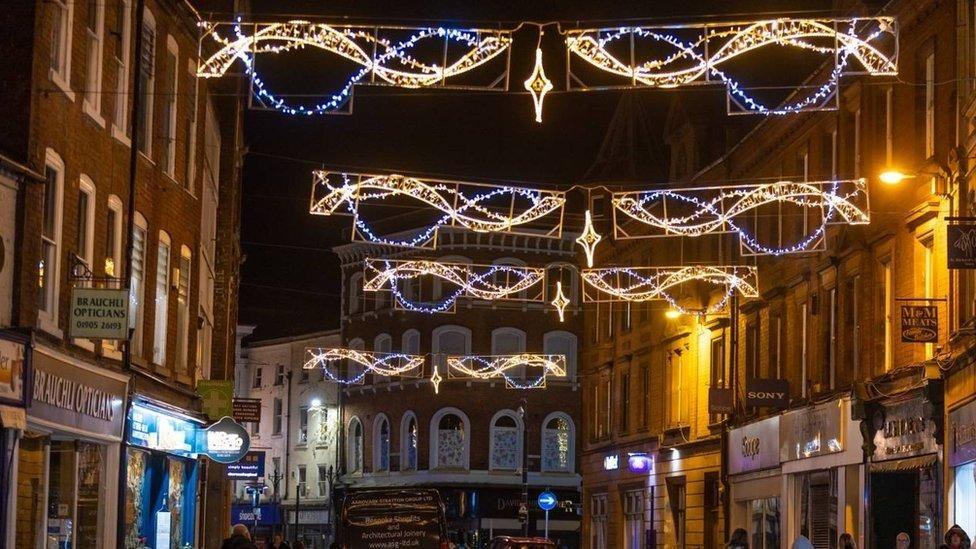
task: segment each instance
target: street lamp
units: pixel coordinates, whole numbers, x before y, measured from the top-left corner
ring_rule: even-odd
[[[880,173],[879,176],[880,181],[888,185],[896,185],[902,182],[903,180],[913,178],[917,176],[917,174],[911,174],[902,172],[896,169],[889,169]]]
[[[665,312],[665,317],[672,320],[678,319],[682,314],[681,312],[675,309],[670,309]]]

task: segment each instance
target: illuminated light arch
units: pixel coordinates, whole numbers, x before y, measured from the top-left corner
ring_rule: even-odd
[[[395,376],[413,378],[420,378],[423,374],[423,368],[426,358],[421,355],[411,355],[399,353],[383,353],[344,348],[307,348],[306,353],[305,369],[321,368],[325,377],[334,382],[345,385],[361,384],[367,374],[373,374],[383,376]],[[345,360],[361,366],[362,370],[358,372],[350,372],[346,375],[342,374],[337,366]]]
[[[504,380],[506,387],[514,389],[534,389],[546,387],[546,380],[549,375],[560,377],[566,377],[566,357],[562,355],[547,355],[527,353],[510,355],[468,356],[447,356],[448,377],[454,379],[469,379],[486,380],[499,379]],[[533,376],[527,376],[526,371],[538,372]]]

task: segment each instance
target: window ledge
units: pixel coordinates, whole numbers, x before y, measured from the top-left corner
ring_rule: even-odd
[[[122,351],[110,348],[103,340],[102,351],[103,357],[115,360],[122,360]]]
[[[63,331],[58,327],[56,322],[46,316],[39,315],[38,320],[38,328],[47,333],[60,339],[63,339]]]
[[[131,147],[131,141],[128,135],[121,129],[113,123],[112,128],[112,136],[118,141],[127,147]]]
[[[49,67],[49,78],[54,85],[58,88],[73,102],[75,101],[75,93],[70,89],[70,85],[64,79],[60,73]]]
[[[90,118],[99,126],[104,129],[106,127],[106,123],[105,119],[101,115],[98,109],[97,109],[92,105],[87,100],[83,100],[83,112]]]
[[[139,156],[147,162],[152,166],[156,165],[155,160],[154,162],[150,156],[152,152],[151,148],[148,152],[146,151],[139,150]]]
[[[95,344],[93,340],[87,339],[72,338],[71,341],[74,345],[91,352],[94,352],[95,348]]]

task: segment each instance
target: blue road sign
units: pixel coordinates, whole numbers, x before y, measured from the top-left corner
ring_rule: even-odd
[[[555,508],[557,504],[557,499],[555,494],[549,491],[543,491],[538,497],[538,504],[541,509],[545,511],[549,511]]]

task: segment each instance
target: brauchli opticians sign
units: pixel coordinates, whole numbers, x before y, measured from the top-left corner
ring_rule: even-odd
[[[28,417],[66,429],[74,429],[107,436],[122,437],[123,405],[127,392],[127,383],[124,379],[66,362],[55,357],[35,350],[32,355],[34,375],[30,391],[32,399],[28,411]]]
[[[127,340],[128,326],[128,290],[122,289],[92,288],[73,288],[71,294],[69,326],[69,335],[74,338],[85,338],[115,340]]]

